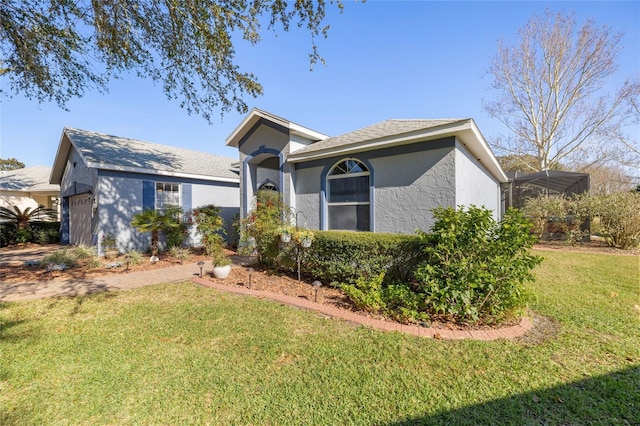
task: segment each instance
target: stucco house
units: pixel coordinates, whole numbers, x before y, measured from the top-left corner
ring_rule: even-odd
[[[60,186],[56,184],[50,184],[49,179],[51,172],[51,166],[33,166],[9,171],[0,171],[0,207],[4,207],[12,209],[15,205],[22,211],[28,208],[34,209],[39,206],[43,206],[58,211]]]
[[[230,226],[234,217],[239,212],[239,176],[232,166],[237,160],[201,152],[71,128],[64,128],[50,176],[50,183],[60,185],[61,210],[61,239],[63,244],[95,245],[102,254],[101,240],[105,234],[112,234],[118,238],[118,247],[121,251],[131,249],[144,250],[150,246],[150,234],[138,232],[129,224],[135,214],[149,208],[161,209],[168,204],[181,206],[186,212],[201,205],[214,204],[221,208],[226,223]],[[197,236],[192,228],[188,244],[198,244]]]
[[[334,138],[259,109],[253,109],[227,138],[226,145],[238,148],[240,164],[240,215],[246,218],[254,193],[261,188],[276,190],[282,194],[283,201],[295,209],[300,225],[322,230],[333,229],[401,233],[413,233],[418,229],[428,230],[433,224],[432,210],[439,206],[481,205],[493,210],[496,220],[502,215],[509,182],[473,119],[451,119],[429,120],[415,119],[387,120]]]

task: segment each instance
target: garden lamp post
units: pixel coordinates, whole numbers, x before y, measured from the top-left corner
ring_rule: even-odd
[[[203,276],[203,267],[205,263],[204,261],[200,261],[196,264],[199,266],[200,270],[199,277],[202,278]]]
[[[317,302],[317,298],[319,289],[322,287],[322,283],[318,280],[317,280],[312,283],[312,284],[314,288],[315,295],[314,296],[314,302]]]
[[[248,277],[249,289],[253,289],[252,279],[252,275],[254,271],[254,269],[250,267],[248,269],[247,267]]]

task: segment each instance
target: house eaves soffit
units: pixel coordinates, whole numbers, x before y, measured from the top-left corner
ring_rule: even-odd
[[[287,160],[294,163],[351,154],[385,148],[441,139],[452,136],[457,136],[461,129],[465,127],[467,120],[465,120],[432,128],[419,130],[400,134],[390,135],[384,137],[335,146],[330,146],[324,149],[314,149],[313,144],[309,148],[309,152],[292,153]]]

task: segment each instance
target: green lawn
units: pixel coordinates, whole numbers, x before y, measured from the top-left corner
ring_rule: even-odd
[[[532,288],[538,297],[532,306],[537,312],[555,318],[561,327],[555,336],[537,345],[509,342],[443,341],[375,331],[268,301],[234,296],[186,283],[148,287],[133,291],[74,298],[0,304],[0,425],[81,424],[274,424],[373,424],[390,425],[431,424],[640,424],[640,310],[640,261],[638,257],[540,251],[546,259],[536,272],[539,278]]]

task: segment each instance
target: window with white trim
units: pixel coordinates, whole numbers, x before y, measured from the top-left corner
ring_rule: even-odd
[[[343,230],[370,231],[370,173],[368,168],[359,160],[351,158],[339,161],[330,171],[327,176],[328,229]]]
[[[180,206],[180,184],[176,183],[170,183],[156,182],[155,191],[155,209],[159,211],[164,211],[167,205]]]

